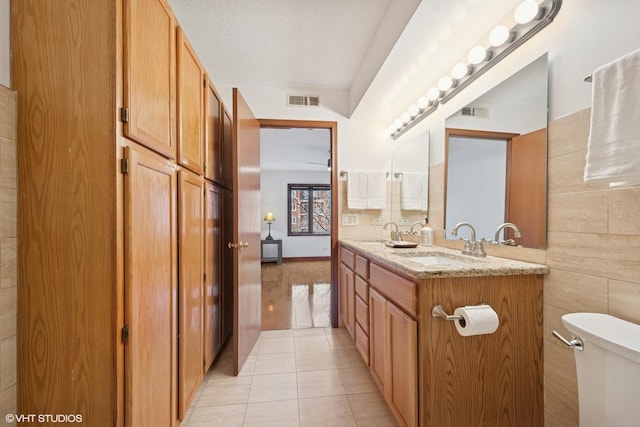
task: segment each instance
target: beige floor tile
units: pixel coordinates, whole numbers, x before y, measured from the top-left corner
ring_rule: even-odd
[[[348,400],[344,395],[333,396],[305,399],[299,399],[300,423],[301,427],[324,427],[328,426],[343,427],[356,426],[356,422]]]
[[[375,393],[368,393],[347,395],[358,426],[366,426],[387,427],[398,426],[393,415],[386,405],[381,393],[377,392]]]
[[[262,339],[271,338],[277,338],[292,337],[294,334],[292,329],[286,329],[282,330],[274,330],[262,331],[260,335],[261,340]]]
[[[233,377],[229,379],[209,379],[206,385],[203,389],[196,404],[196,408],[202,407],[227,405],[234,404],[246,404],[248,401],[252,383],[252,377]]]
[[[249,403],[298,399],[297,385],[295,373],[285,373],[281,374],[254,375],[249,398]]]
[[[247,406],[246,404],[239,404],[235,405],[229,405],[209,407],[201,407],[194,409],[185,427],[210,427],[214,426],[235,427],[242,427]]]
[[[333,357],[333,353],[330,351],[320,351],[316,352],[311,352],[295,353],[296,368],[297,372],[304,371],[325,370],[336,369],[337,367]]]
[[[366,367],[355,368],[339,369],[338,371],[347,394],[366,393],[378,391],[378,387],[371,376],[369,369]]]
[[[352,338],[347,334],[330,334],[332,335],[327,335],[327,337],[331,350],[342,349],[351,349],[356,348]]]
[[[294,329],[293,332],[294,337],[307,336],[312,336],[325,335],[325,328],[318,327],[315,327],[311,328],[306,328]]]
[[[292,372],[296,372],[295,353],[269,353],[267,354],[258,355],[255,367],[254,374],[257,375],[271,374]]]
[[[330,351],[329,343],[325,335],[319,335],[317,336],[310,336],[294,337],[295,352],[307,352],[326,351]]]
[[[299,420],[298,401],[294,399],[281,401],[256,403],[252,403],[248,404],[243,427],[263,427],[267,426],[282,427],[286,427],[290,426],[295,427],[300,425]]]
[[[254,373],[258,356],[250,354],[247,358],[244,363],[240,368],[240,370],[238,374],[238,376],[249,376],[254,375]]]
[[[308,371],[298,372],[297,376],[298,392],[300,398],[304,398],[326,396],[332,396],[345,394],[345,390],[337,370],[325,370],[321,371]]]
[[[351,368],[364,367],[366,366],[359,352],[353,348],[348,349],[338,349],[332,351],[334,358],[335,363],[338,369],[345,368]]]
[[[258,355],[274,353],[294,353],[294,340],[293,335],[289,337],[275,338],[263,338],[260,343],[260,346],[258,351]]]

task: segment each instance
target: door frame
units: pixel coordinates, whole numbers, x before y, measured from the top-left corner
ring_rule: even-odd
[[[260,128],[303,128],[326,129],[330,130],[330,145],[331,175],[330,179],[331,191],[331,240],[330,247],[331,269],[331,324],[333,328],[338,327],[338,290],[337,286],[338,280],[337,246],[338,240],[338,226],[337,222],[338,214],[338,200],[337,193],[338,187],[337,162],[337,122],[331,121],[295,120],[271,119],[259,119]]]

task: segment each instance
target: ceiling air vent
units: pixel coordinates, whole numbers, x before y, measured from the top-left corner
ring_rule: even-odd
[[[316,107],[319,106],[319,96],[315,95],[287,95],[287,105],[290,106]]]
[[[468,117],[483,118],[485,119],[489,117],[489,112],[488,108],[467,106],[468,107],[463,107],[461,110],[461,115],[464,117]]]

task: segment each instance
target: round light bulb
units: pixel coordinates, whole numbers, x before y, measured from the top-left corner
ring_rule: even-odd
[[[401,115],[401,117],[402,123],[405,124],[409,123],[409,122],[411,119],[410,113],[406,112]]]
[[[464,77],[468,74],[469,70],[468,66],[466,64],[462,63],[459,63],[455,64],[451,71],[452,77],[458,80]]]
[[[452,79],[448,76],[444,76],[439,79],[438,84],[438,89],[443,92],[444,92],[448,90],[452,87],[453,83]]]
[[[388,127],[387,132],[390,136],[391,135],[396,132],[397,129],[395,125],[393,124]]]
[[[525,0],[515,9],[514,15],[516,22],[520,24],[525,24],[531,21],[538,15],[539,7],[538,3],[534,0]]]
[[[401,129],[403,125],[403,123],[401,119],[397,119],[394,121],[394,125],[396,129],[397,130]]]
[[[385,129],[382,133],[382,138],[388,138],[390,137],[392,133],[389,129]]]
[[[440,97],[440,90],[437,88],[433,87],[429,89],[427,93],[427,99],[432,102],[436,100]]]
[[[417,100],[417,105],[419,109],[424,109],[428,107],[429,101],[424,95]]]
[[[504,44],[510,37],[510,31],[505,25],[501,25],[494,28],[489,35],[489,41],[492,46],[498,47]]]
[[[468,57],[470,63],[474,65],[480,64],[482,62],[486,59],[487,55],[487,53],[485,49],[481,46],[476,46],[470,50]]]
[[[408,112],[409,113],[411,117],[413,117],[417,116],[419,112],[419,108],[418,106],[414,104],[409,107]]]

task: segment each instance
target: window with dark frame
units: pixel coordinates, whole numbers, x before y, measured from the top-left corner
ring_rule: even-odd
[[[290,208],[288,214],[288,236],[330,235],[331,227],[330,217],[331,211],[331,193],[330,186],[325,184],[288,184],[288,199]]]

